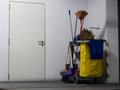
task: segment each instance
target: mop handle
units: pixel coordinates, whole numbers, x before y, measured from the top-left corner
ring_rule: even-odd
[[[71,15],[70,9],[69,11],[69,15]]]
[[[80,19],[80,38],[82,41],[82,30],[83,24],[82,19]]]
[[[73,32],[72,25],[71,14],[70,10],[69,9],[69,13],[70,25],[71,31],[72,41],[73,39]]]

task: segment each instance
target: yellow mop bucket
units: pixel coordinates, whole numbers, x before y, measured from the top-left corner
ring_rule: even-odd
[[[95,59],[97,60],[93,59],[95,60],[90,59],[90,51],[89,44],[85,43],[81,43],[80,46],[80,71],[79,75],[82,77],[98,77],[102,76],[103,72],[102,59]]]

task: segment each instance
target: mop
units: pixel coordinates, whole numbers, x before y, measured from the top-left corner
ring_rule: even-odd
[[[82,31],[84,19],[87,14],[89,14],[87,12],[83,10],[79,10],[79,11],[75,13],[77,18],[81,19],[80,20],[80,38],[82,41]]]

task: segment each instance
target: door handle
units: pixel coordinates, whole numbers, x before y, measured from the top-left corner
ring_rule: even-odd
[[[44,41],[38,41],[38,45],[44,46]]]

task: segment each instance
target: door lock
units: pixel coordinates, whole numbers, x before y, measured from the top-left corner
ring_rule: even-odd
[[[38,41],[38,45],[44,46],[44,41]]]

